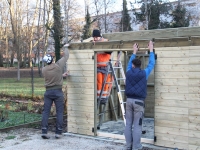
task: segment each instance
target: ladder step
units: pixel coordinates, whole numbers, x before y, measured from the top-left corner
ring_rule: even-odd
[[[106,82],[104,83],[112,84],[114,82]]]
[[[117,80],[125,80],[125,78],[117,78]]]
[[[125,92],[125,90],[120,90],[121,92]]]
[[[121,68],[123,67],[113,67],[114,69]]]

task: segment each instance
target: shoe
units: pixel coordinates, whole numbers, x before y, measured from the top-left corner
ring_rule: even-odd
[[[40,136],[44,139],[49,139],[51,137],[46,134],[43,134]]]
[[[59,139],[63,136],[60,134],[55,134],[55,138],[58,139]]]

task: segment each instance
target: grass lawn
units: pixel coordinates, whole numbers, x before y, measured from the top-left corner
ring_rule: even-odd
[[[32,110],[36,108],[31,107],[30,105],[26,107],[24,107],[23,103],[16,103],[11,101],[1,100],[0,98],[0,129],[3,128],[7,128],[7,127],[20,125],[37,121],[40,121],[41,119],[41,114],[31,112],[30,109]],[[20,109],[24,108],[23,109],[23,110]]]
[[[32,86],[32,82],[31,78],[23,78],[18,81],[16,79],[12,78],[4,78],[0,80],[0,93],[3,94],[11,96],[24,97],[32,97],[32,89],[34,94],[34,96],[42,96],[42,98],[45,91],[44,82],[44,78],[34,78],[33,83],[33,89]]]
[[[32,79],[30,78],[21,78],[20,81],[18,81],[14,78],[4,78],[0,80],[0,94],[11,96],[13,96],[23,98],[32,98],[32,89],[33,91],[33,96],[36,97],[40,97],[40,99],[42,99],[45,91],[44,82],[44,78],[34,78],[33,81],[33,89],[32,86]],[[63,85],[67,84],[66,83],[66,80],[64,80]]]
[[[5,128],[13,126],[21,125],[26,123],[30,123],[36,121],[40,121],[41,119],[41,114],[32,113],[22,112],[18,112],[8,111],[8,118],[3,121],[0,122],[0,129],[3,128]]]

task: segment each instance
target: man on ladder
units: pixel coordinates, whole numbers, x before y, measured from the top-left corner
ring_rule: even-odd
[[[104,81],[105,75],[107,71],[107,65],[109,61],[111,58],[111,53],[113,52],[104,52],[102,53],[98,53],[97,56],[97,96],[98,100],[100,100],[101,104],[105,104],[107,102],[108,98],[108,90],[109,86],[110,85],[106,84],[105,85],[102,92],[103,92],[101,98],[101,99],[99,99],[100,93],[102,89],[102,86]],[[92,37],[93,35],[93,41],[95,45],[95,42],[101,42],[108,41],[108,40],[103,38],[101,35],[100,31],[96,29],[94,29],[93,32]],[[109,75],[106,82],[110,82],[111,80],[111,79]]]
[[[135,59],[137,51],[138,51],[139,47],[137,43],[136,42],[133,46],[133,53],[130,59],[127,67],[126,78],[126,82],[125,93],[127,97],[126,106],[126,112],[125,116],[126,120],[126,125],[124,135],[125,133],[126,144],[127,150],[138,150],[142,149],[141,141],[142,127],[142,121],[144,113],[144,103],[147,93],[147,83],[148,77],[153,69],[155,65],[155,55],[153,51],[153,43],[151,40],[148,45],[148,47],[150,51],[149,63],[147,67],[143,70],[140,69],[141,65],[141,61],[139,59]],[[133,131],[132,130],[132,126],[134,126]]]

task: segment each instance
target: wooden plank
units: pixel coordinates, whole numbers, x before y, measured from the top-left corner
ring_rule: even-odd
[[[190,100],[194,100],[199,101],[200,99],[200,94],[196,93],[198,94],[188,94],[188,95],[190,99]]]
[[[199,123],[200,121],[200,116],[189,116],[189,123]]]
[[[158,86],[175,86],[173,85],[180,86],[188,86],[188,79],[169,79],[171,80],[167,79],[163,79],[161,78],[159,79],[155,79],[155,87]],[[195,84],[196,83],[196,79],[195,82],[192,78],[191,81],[189,83],[191,82],[191,84]],[[199,79],[199,83],[200,85],[200,81]]]
[[[197,109],[191,108],[193,109],[189,109],[189,116],[200,116],[200,112],[199,109]]]
[[[200,93],[200,87],[199,89],[200,86],[196,87],[195,86],[193,87],[189,87],[189,93],[193,94]]]
[[[188,150],[188,143],[182,143],[170,141],[167,141],[158,139],[155,143],[155,145],[160,146],[174,148],[183,149],[184,150]]]
[[[164,141],[169,141],[179,143],[186,143],[187,145],[188,141],[188,136],[182,136],[176,135],[164,134],[156,133],[155,135],[157,139]]]
[[[74,105],[81,106],[85,106],[94,107],[94,100],[71,100],[67,101],[68,105]]]
[[[83,70],[71,70],[67,69],[71,72],[68,73],[70,73],[68,77],[70,78],[70,76],[75,77],[84,77],[88,76],[89,77],[93,77],[94,75],[94,71],[92,70],[85,71]]]
[[[188,138],[189,140],[188,141],[189,145],[194,145],[199,146],[200,149],[200,138],[194,138],[190,137]]]
[[[93,53],[95,51],[90,49],[79,50],[78,49],[74,50],[70,51],[70,52],[71,56],[73,54],[81,54],[79,55],[84,54]],[[81,44],[83,43],[78,43]],[[70,50],[70,46],[69,49]],[[91,44],[92,44],[92,43],[91,42]]]
[[[171,107],[159,106],[155,106],[155,114],[160,113],[167,113],[171,114],[169,113],[174,114],[183,114],[188,115],[188,108],[183,108],[175,107]]]
[[[68,88],[68,91],[66,92],[73,94],[71,93],[78,94],[83,94],[94,95],[94,89],[80,88]]]
[[[87,130],[91,131],[94,126],[95,125],[87,124],[78,124],[70,123],[68,126],[68,128],[72,128],[77,129]]]
[[[93,134],[92,130],[85,130],[77,128],[73,128],[69,127],[68,130],[69,133],[75,133],[79,134],[88,135],[94,136],[94,132]]]
[[[187,72],[161,72],[155,71],[155,79],[164,79],[162,78],[167,79],[178,79],[176,78],[183,79],[188,79],[189,78],[189,74],[191,74],[186,71]]]
[[[82,118],[90,118],[90,119],[94,118],[94,114],[89,112],[84,112],[80,110],[81,111],[72,111],[68,110],[68,113],[67,113],[69,117],[72,117],[77,118],[75,117]]]
[[[76,83],[68,82],[67,85],[68,90],[70,88],[83,88],[94,89],[94,83],[83,83],[85,84]]]
[[[187,137],[188,135],[188,129],[175,128],[167,127],[160,127],[155,125],[155,130],[154,128],[155,132],[155,136],[157,133],[161,134],[165,134],[174,135],[183,136]]]
[[[159,99],[162,100],[160,99],[173,100],[189,100],[192,98],[188,95],[190,94],[185,93],[187,94],[183,93],[176,93],[176,95],[173,93],[160,93],[156,92],[155,95],[155,99]]]
[[[67,82],[78,83],[82,84],[87,83],[94,83],[94,77],[86,77],[88,76],[84,77],[77,77],[69,76]]]
[[[200,62],[199,64],[193,64],[189,66],[189,71],[192,72],[200,72],[200,64],[199,66]]]
[[[197,48],[199,49],[190,49],[189,54],[190,57],[195,57],[193,58],[197,57],[200,57],[200,52],[199,54],[200,47]]]
[[[94,113],[94,108],[93,107],[85,106],[69,105],[68,106],[68,110],[71,111],[80,111],[87,112]]]
[[[200,57],[196,57],[194,58],[195,57],[190,57],[189,60],[189,64],[200,64]]]
[[[75,70],[82,71],[94,71],[94,65],[90,64],[91,65],[68,65],[68,70],[73,71],[77,71]]]
[[[200,79],[200,72],[191,72],[190,70],[189,74],[189,78],[192,79]]]
[[[195,108],[195,109],[199,108],[200,110],[200,99],[195,101],[196,100],[191,99],[188,103],[188,108],[191,109]]]
[[[155,120],[166,120],[177,121],[184,122],[188,122],[188,114],[174,114],[166,113],[162,113],[158,112],[160,113],[155,113]]]
[[[163,29],[149,30],[135,31],[123,32],[111,33],[103,34],[103,38],[104,37],[110,40],[128,40],[133,39],[131,40],[138,39],[146,39],[151,40],[153,38],[169,38],[180,37],[187,36],[185,37],[191,36],[200,35],[199,31],[200,31],[199,27],[191,28],[192,27],[188,28],[173,28]]]
[[[189,130],[192,131],[190,130],[196,131],[200,131],[200,124],[198,123],[189,123]],[[200,139],[200,138],[199,137],[199,139]]]
[[[196,79],[189,79],[188,83],[189,87],[193,87],[194,86],[199,87],[200,85],[200,79],[198,78]]]
[[[155,69],[156,72],[168,71],[172,72],[176,71],[175,72],[179,71],[180,72],[186,72],[184,71],[188,70],[189,66],[187,65],[182,65],[178,64],[177,66],[177,64],[173,65],[174,64],[170,65],[164,65],[156,64]],[[190,70],[192,71],[194,67],[193,66]]]
[[[175,65],[180,64],[185,65],[183,64],[188,65],[189,63],[189,59],[184,57],[185,58],[160,58],[158,54],[157,58],[158,57],[157,61],[156,59],[156,64],[163,65],[168,65],[166,64],[171,65]]]
[[[194,145],[189,145],[189,150],[200,150],[200,146]]]
[[[74,58],[72,58],[68,60],[67,64],[70,65],[89,65],[94,64],[94,60],[92,59],[78,59],[78,60]]]
[[[97,132],[97,136],[104,137],[106,137],[110,138],[115,139],[125,140],[125,136],[123,135],[116,134],[110,133],[101,132]],[[154,143],[153,139],[141,138],[141,142],[143,143],[147,143],[152,144]]]
[[[160,92],[173,93],[188,93],[188,86],[156,86],[155,88],[155,92],[162,93]]]
[[[183,108],[181,107],[187,108],[190,102],[185,100],[164,100],[160,99],[162,100],[159,99],[155,99],[155,106],[161,106],[172,107],[176,107]]]
[[[189,126],[187,121],[181,122],[174,121],[164,120],[157,120],[156,118],[155,123],[156,126],[164,127],[177,128],[184,129],[188,129],[188,125]]]
[[[84,95],[78,94],[72,94],[68,93],[67,95],[67,99],[70,100],[94,100],[94,95],[86,95],[82,94]]]
[[[190,130],[189,133],[189,137],[200,139],[200,131],[194,130]]]
[[[92,118],[82,118],[78,117],[68,116],[68,122],[71,122],[68,124],[78,124],[76,125],[88,124],[93,125],[94,123],[94,119]]]
[[[161,48],[160,51],[157,49],[155,49],[155,52],[159,58],[159,59],[164,58],[188,58],[189,54],[189,51],[187,50],[183,50],[182,47],[177,48],[173,48],[173,51],[171,50],[172,48],[170,47],[166,48]]]

